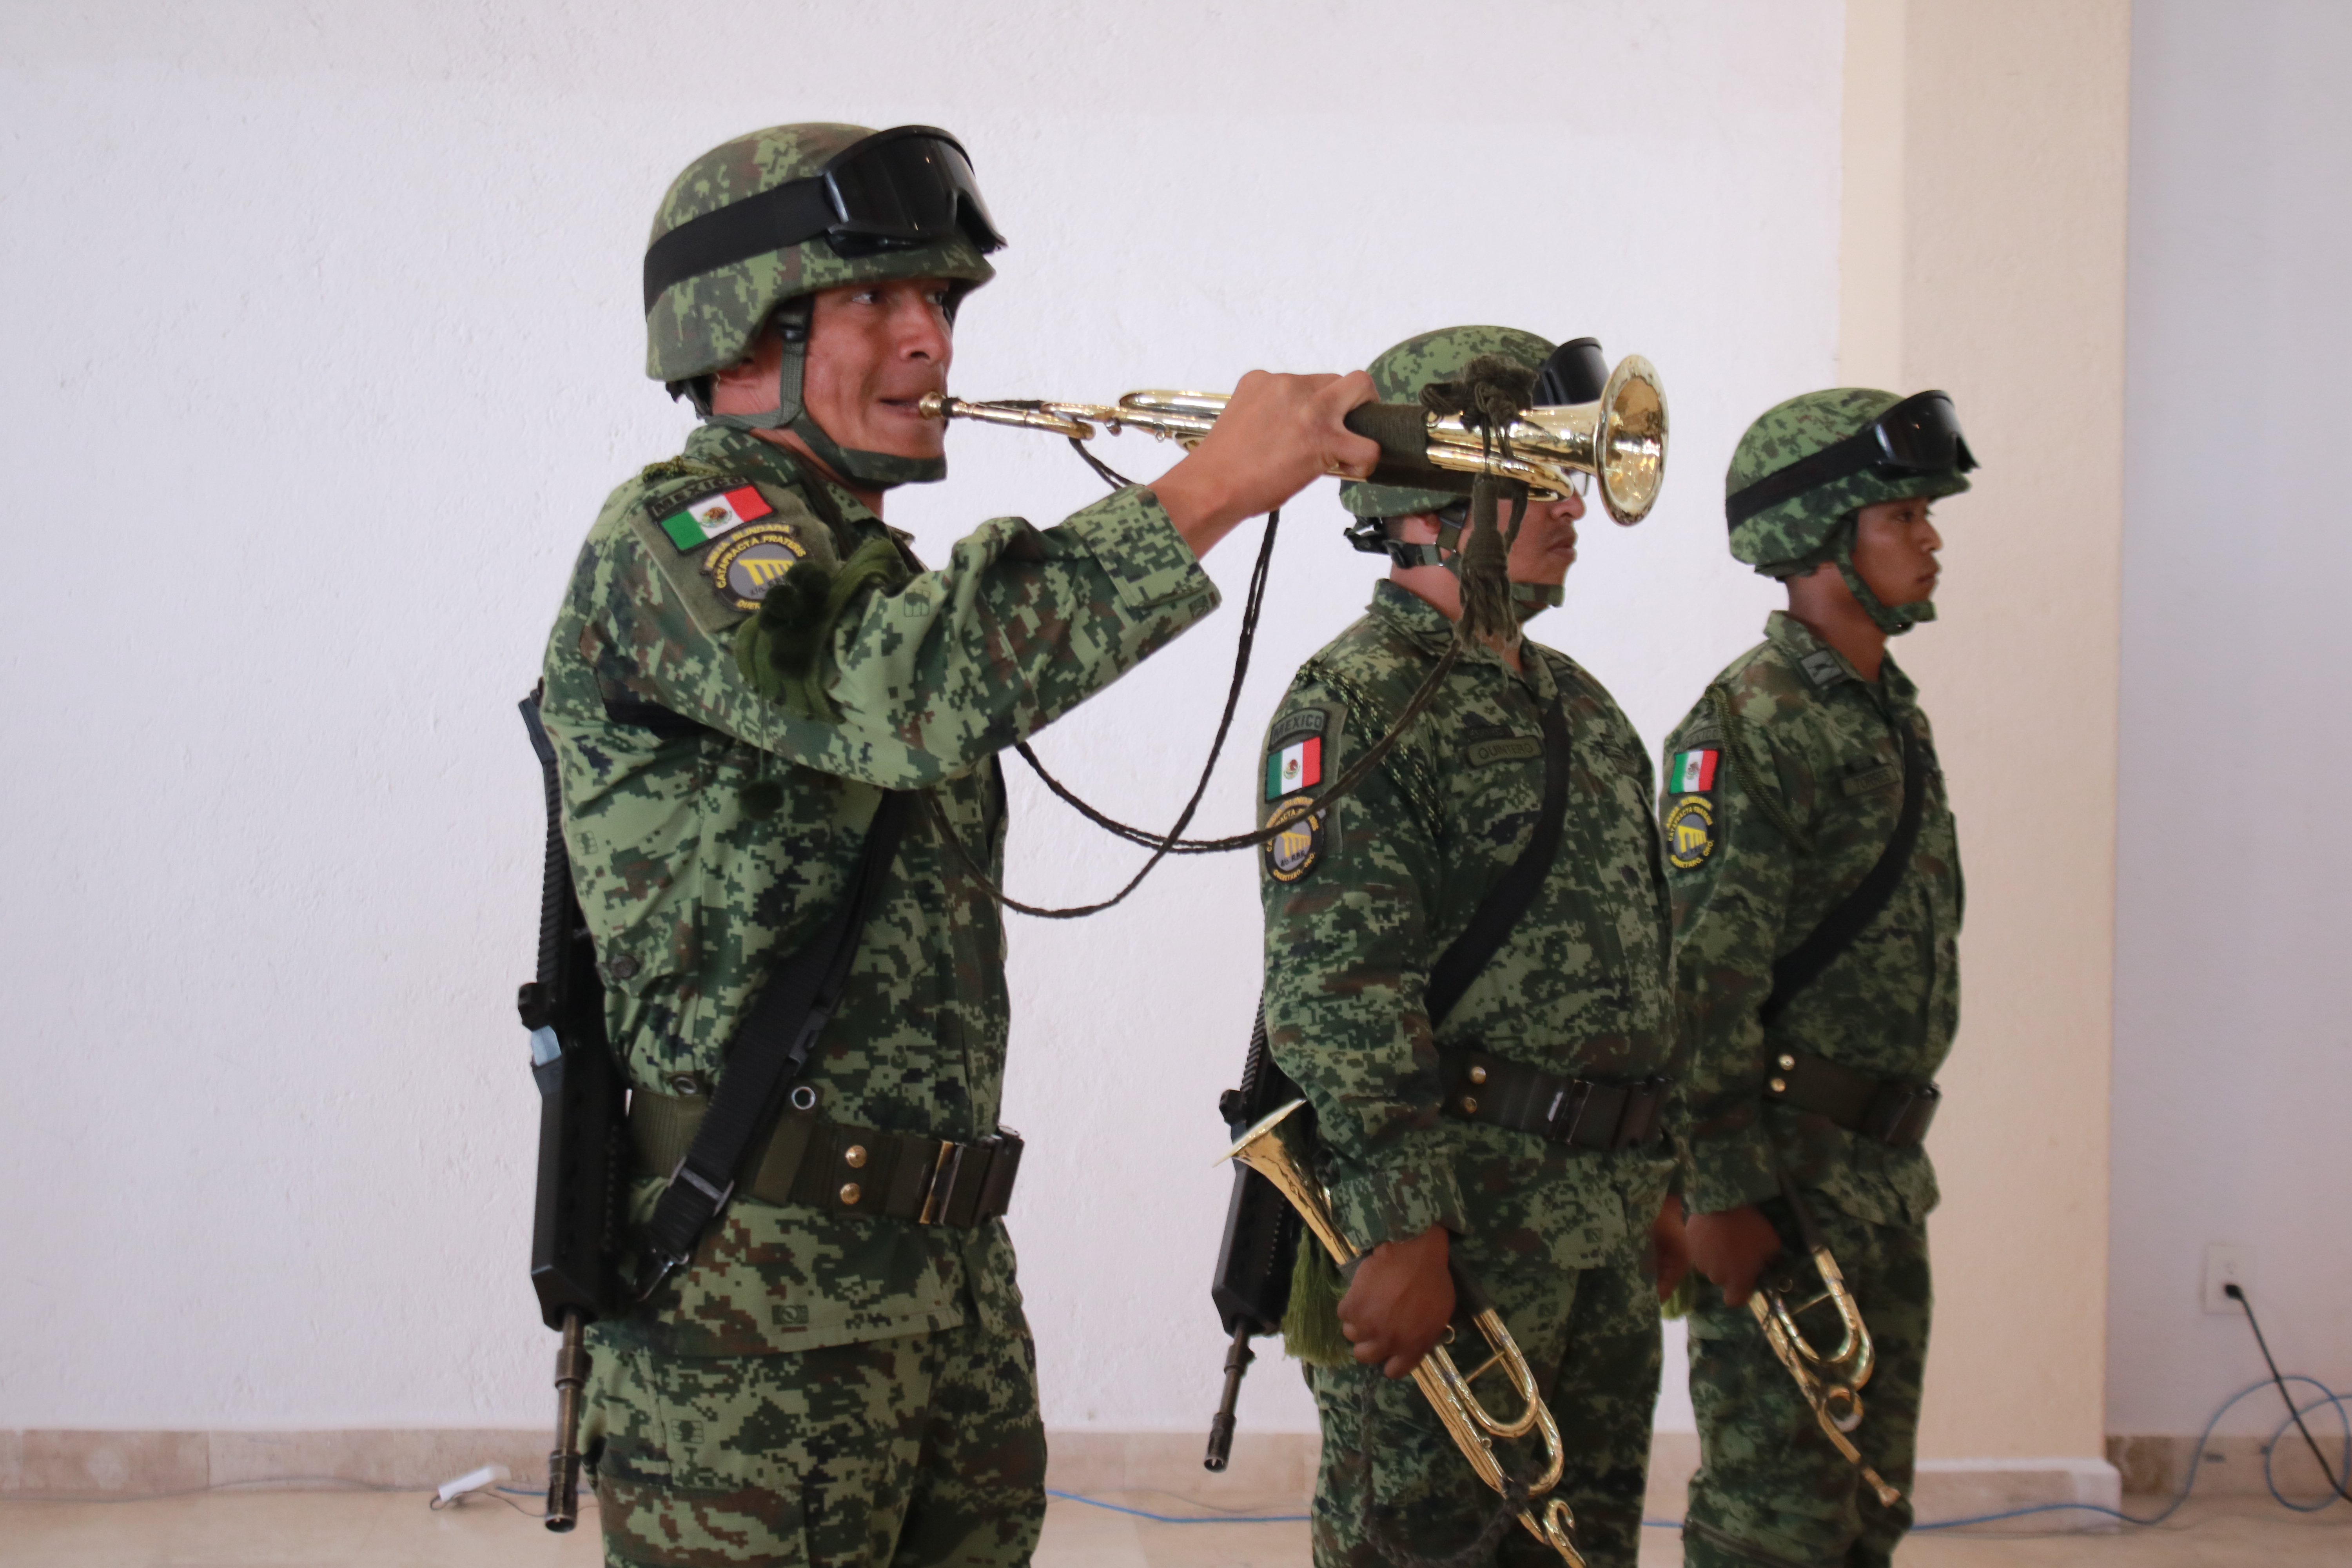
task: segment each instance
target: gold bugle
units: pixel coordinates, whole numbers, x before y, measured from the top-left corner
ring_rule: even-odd
[[[1425,459],[1433,468],[1518,479],[1538,493],[1563,497],[1575,486],[1574,474],[1592,474],[1604,508],[1620,524],[1632,525],[1646,517],[1655,502],[1664,474],[1668,426],[1665,395],[1654,367],[1642,355],[1629,355],[1616,365],[1599,399],[1587,404],[1529,407],[1496,441],[1484,437],[1457,416],[1427,416]],[[1090,439],[1097,425],[1115,435],[1129,429],[1176,441],[1189,450],[1207,433],[1226,404],[1226,394],[1146,390],[1127,393],[1113,405],[1034,400],[972,402],[930,393],[918,403],[925,418],[961,418],[1047,431],[1076,439]]]
[[[1538,1431],[1547,1457],[1543,1474],[1528,1487],[1529,1502],[1517,1510],[1518,1521],[1532,1536],[1550,1546],[1570,1568],[1585,1568],[1573,1542],[1574,1516],[1564,1499],[1549,1498],[1538,1511],[1534,1504],[1557,1484],[1564,1468],[1564,1451],[1557,1424],[1541,1397],[1532,1372],[1497,1313],[1490,1308],[1476,1311],[1472,1320],[1492,1352],[1485,1363],[1465,1378],[1444,1347],[1433,1348],[1412,1371],[1418,1387],[1483,1481],[1501,1493],[1507,1480],[1494,1442]],[[1249,1129],[1222,1158],[1237,1160],[1270,1181],[1338,1264],[1345,1266],[1358,1258],[1358,1250],[1340,1230],[1325,1190],[1288,1148],[1278,1128],[1307,1101],[1292,1100]],[[1522,1406],[1518,1415],[1504,1421],[1489,1413],[1468,1385],[1490,1370],[1500,1370]]]
[[[1874,1368],[1874,1351],[1864,1321],[1827,1247],[1816,1247],[1810,1258],[1825,1288],[1821,1294],[1791,1306],[1786,1291],[1759,1282],[1747,1303],[1774,1352],[1790,1374],[1832,1444],[1855,1467],[1884,1505],[1892,1506],[1902,1495],[1864,1462],[1848,1436],[1859,1426],[1864,1414],[1860,1393]],[[1834,1308],[1842,1337],[1836,1349],[1824,1354],[1812,1346],[1796,1322],[1794,1315],[1826,1302]]]

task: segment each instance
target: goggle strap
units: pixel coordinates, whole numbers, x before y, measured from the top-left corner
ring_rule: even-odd
[[[789,182],[687,221],[652,243],[645,255],[643,275],[644,309],[648,315],[665,289],[688,279],[764,254],[807,243],[818,237],[852,227],[856,215],[845,211],[835,195],[833,178],[841,168],[871,159],[888,144],[913,139],[933,142],[953,148],[964,172],[950,206],[950,228],[962,227],[984,253],[1003,244],[969,176],[969,162],[953,138],[931,126],[907,126],[876,133],[836,153],[817,174]],[[948,237],[944,235],[904,241],[927,245]]]
[[[644,309],[649,314],[664,291],[680,281],[763,254],[803,244],[824,233],[839,220],[824,179],[818,176],[792,181],[687,221],[653,242],[643,259]]]
[[[1956,428],[1954,463],[1950,468],[1927,468],[1910,467],[1893,458],[1879,432],[1885,419],[1920,399],[1943,395],[1929,392],[1903,400],[1857,433],[1760,478],[1727,499],[1726,510],[1729,526],[1736,528],[1748,518],[1817,488],[1872,468],[1884,468],[1898,473],[1922,474],[1965,470],[1976,465]]]

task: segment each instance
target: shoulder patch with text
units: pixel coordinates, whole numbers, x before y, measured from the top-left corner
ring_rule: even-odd
[[[773,510],[751,483],[736,480],[720,480],[717,488],[679,500],[648,501],[657,525],[679,552],[691,552],[747,523],[769,515]]]
[[[1276,882],[1294,883],[1307,876],[1317,863],[1321,851],[1324,816],[1312,796],[1299,795],[1283,801],[1271,812],[1268,824],[1284,829],[1265,843],[1262,850],[1267,875]]]
[[[1318,706],[1307,706],[1283,715],[1275,721],[1269,731],[1268,739],[1270,743],[1286,742],[1305,734],[1324,735],[1328,730],[1329,715],[1327,710]]]
[[[1704,795],[1689,795],[1676,801],[1667,813],[1664,824],[1665,848],[1669,863],[1677,869],[1695,869],[1709,857],[1715,843],[1715,817],[1712,805]]]
[[[797,529],[791,522],[738,525],[705,558],[702,568],[719,596],[740,610],[755,610],[772,586],[810,553]]]

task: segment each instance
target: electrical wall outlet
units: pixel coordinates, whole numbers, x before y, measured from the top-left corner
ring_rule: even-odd
[[[2242,1310],[2237,1302],[2224,1293],[2224,1286],[2233,1284],[2251,1291],[2253,1248],[2226,1244],[2211,1244],[2206,1248],[2203,1274],[2203,1310],[2208,1313],[2241,1315]]]

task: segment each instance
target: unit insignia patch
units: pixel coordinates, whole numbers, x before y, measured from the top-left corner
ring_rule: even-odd
[[[1269,815],[1268,825],[1282,826],[1284,830],[1264,844],[1263,852],[1266,872],[1276,882],[1296,883],[1310,872],[1319,858],[1323,834],[1324,813],[1317,809],[1314,796],[1298,795],[1279,803]]]
[[[1676,801],[1667,813],[1664,826],[1667,859],[1677,869],[1693,869],[1701,864],[1710,855],[1716,838],[1713,807],[1704,795],[1692,795]]]
[[[755,610],[771,588],[809,552],[796,528],[789,523],[778,522],[740,527],[708,555],[702,565],[715,591],[737,609]]]

